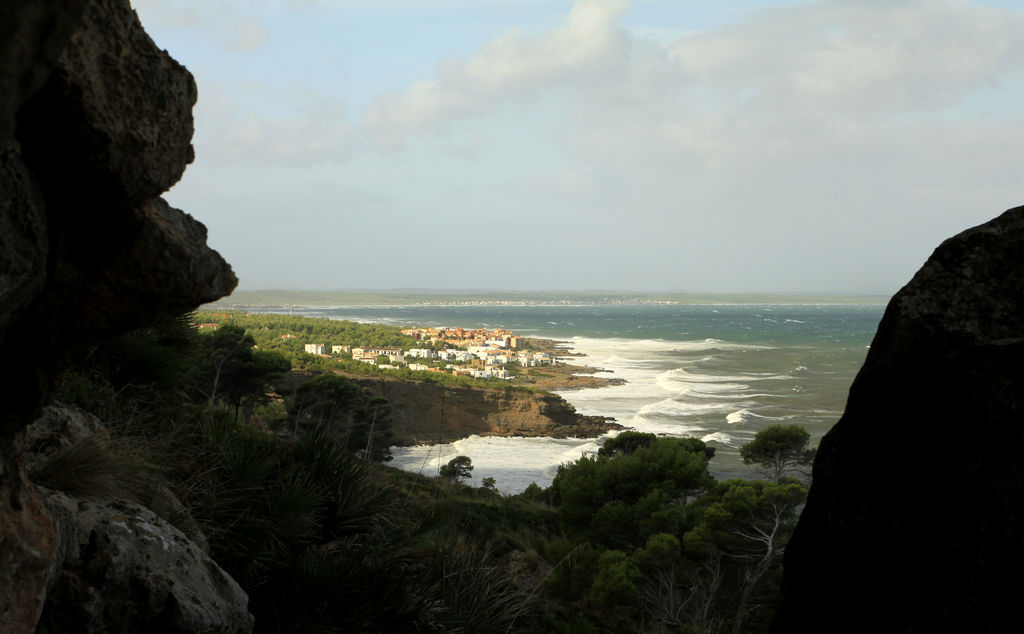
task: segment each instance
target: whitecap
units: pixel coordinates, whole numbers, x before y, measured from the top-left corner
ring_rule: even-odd
[[[726,422],[729,424],[737,424],[745,422],[745,415],[750,414],[749,410],[744,409],[731,413],[726,416]]]
[[[712,402],[708,403],[688,403],[672,398],[667,398],[660,401],[643,406],[638,412],[638,416],[649,418],[653,416],[685,417],[730,410],[735,406],[731,403]]]
[[[734,440],[732,436],[723,432],[716,432],[705,435],[700,438],[704,443],[715,442],[729,446],[734,446]]]
[[[726,422],[729,424],[735,424],[746,423],[753,419],[770,420],[782,420],[786,417],[776,417],[761,415],[745,408],[731,413],[726,416]]]

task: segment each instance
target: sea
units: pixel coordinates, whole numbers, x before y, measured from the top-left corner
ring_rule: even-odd
[[[864,359],[885,307],[880,304],[750,305],[599,304],[595,305],[457,305],[371,306],[293,309],[294,314],[401,326],[489,328],[505,328],[524,336],[561,340],[573,355],[566,362],[600,368],[603,376],[625,379],[623,385],[556,392],[583,414],[613,417],[619,424],[643,432],[699,438],[717,449],[709,468],[717,479],[758,477],[753,467],[743,464],[738,449],[770,424],[799,424],[810,433],[812,447],[837,422],[844,409],[849,388]],[[604,439],[501,438],[472,436],[450,444],[392,448],[393,467],[434,476],[455,455],[469,455],[474,466],[471,484],[493,477],[500,492],[517,493],[533,483],[546,488],[552,481],[559,465],[597,451]]]

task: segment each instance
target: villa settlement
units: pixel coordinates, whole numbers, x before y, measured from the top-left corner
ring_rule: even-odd
[[[400,331],[415,341],[434,345],[430,347],[412,347],[408,349],[385,347],[334,345],[323,343],[304,343],[305,353],[331,358],[350,354],[352,359],[387,369],[405,368],[415,371],[428,371],[482,378],[511,379],[512,375],[506,366],[517,365],[525,368],[552,364],[557,359],[550,353],[521,350],[522,338],[505,329],[413,328]]]

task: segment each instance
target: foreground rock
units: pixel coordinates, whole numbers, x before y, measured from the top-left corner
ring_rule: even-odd
[[[358,382],[376,395],[387,399],[392,404],[394,441],[398,445],[447,443],[473,435],[487,436],[568,437],[595,437],[623,427],[604,417],[580,415],[570,404],[556,395],[522,390],[473,388],[416,381],[356,378]]]
[[[823,440],[818,451],[808,503],[786,553],[782,604],[773,630],[777,632],[997,632],[1016,620],[1017,606],[1024,587],[1024,339],[1024,210],[1023,206],[946,241],[889,304],[864,365],[853,384],[844,416]]]
[[[92,500],[76,499],[59,492],[46,491],[45,500],[58,528],[59,548],[48,600],[36,630],[39,634],[121,632],[240,633],[252,631],[253,619],[247,609],[247,597],[240,587],[201,550],[178,530],[143,506],[122,500]]]
[[[191,75],[149,39],[126,0],[7,0],[0,4],[0,358],[21,363],[0,382],[0,561],[0,632],[32,632],[42,607],[56,546],[54,527],[23,470],[24,429],[50,397],[68,353],[99,340],[193,308],[229,293],[237,282],[228,264],[206,245],[204,226],[157,197],[179,179],[192,157],[192,106],[197,95]]]

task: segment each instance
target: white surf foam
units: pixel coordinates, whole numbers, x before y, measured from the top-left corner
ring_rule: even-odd
[[[668,398],[644,406],[638,411],[638,415],[645,417],[660,416],[683,417],[692,416],[731,410],[735,405],[731,403],[714,402],[702,403],[690,403],[677,400],[673,398]]]
[[[783,420],[787,417],[775,417],[758,414],[748,409],[744,408],[734,412],[732,412],[726,416],[726,422],[731,425],[749,422],[756,419],[765,420]]]
[[[474,466],[471,478],[466,482],[472,486],[479,486],[484,477],[495,477],[497,489],[503,493],[519,493],[533,482],[542,487],[549,486],[560,464],[573,461],[585,454],[597,452],[602,439],[509,438],[494,437],[481,437],[475,435],[452,443],[429,446],[392,447],[393,460],[389,464],[401,469],[429,476],[436,476],[439,468],[457,455],[469,456]]]
[[[733,446],[737,443],[732,436],[724,432],[715,432],[703,436],[699,439],[706,443],[715,442],[729,446]]]

